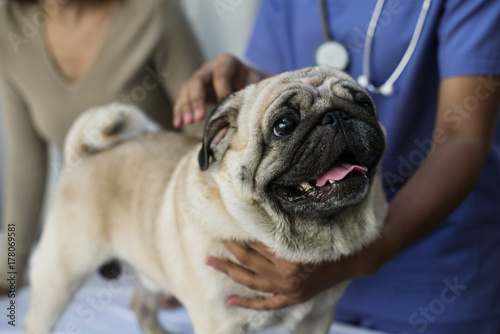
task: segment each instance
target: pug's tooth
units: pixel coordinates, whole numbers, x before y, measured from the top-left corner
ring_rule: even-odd
[[[302,182],[300,185],[300,186],[304,191],[308,191],[313,188],[308,182]]]
[[[336,182],[333,180],[329,180],[327,181],[331,184],[334,184]]]

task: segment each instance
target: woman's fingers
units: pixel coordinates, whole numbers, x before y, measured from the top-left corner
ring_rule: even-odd
[[[207,71],[204,71],[194,78],[190,83],[188,87],[189,106],[189,110],[191,114],[194,121],[200,121],[204,119],[206,112],[206,103],[212,101],[208,101],[207,96],[207,87],[210,83],[211,77],[211,73]]]
[[[177,128],[181,126],[183,124],[183,120],[184,114],[189,112],[189,99],[188,90],[184,87],[188,84],[186,82],[181,88],[179,92],[179,96],[174,106],[174,115],[173,126]]]
[[[216,65],[213,71],[213,84],[218,103],[234,91],[232,82],[236,79],[236,74],[240,71],[239,66],[244,66],[235,57],[227,55],[219,55],[216,60]]]
[[[236,89],[240,89],[244,87],[234,87],[237,80],[243,82],[242,76],[246,78],[248,71],[247,67],[234,56],[226,54],[221,54],[214,60],[206,63],[197,71],[191,77],[180,89],[179,96],[174,107],[174,126],[179,127],[183,124],[190,124],[196,121],[200,121],[204,119],[206,115],[206,104],[219,102],[230,94]]]
[[[174,126],[179,127],[183,124],[190,124],[194,121],[202,120],[205,114],[206,96],[206,92],[209,88],[205,86],[210,85],[211,77],[210,69],[202,68],[194,73],[192,77],[187,82],[183,84],[179,92],[179,96],[174,107]]]

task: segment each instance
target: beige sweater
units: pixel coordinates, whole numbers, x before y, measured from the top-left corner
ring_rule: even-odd
[[[6,143],[6,186],[3,218],[4,232],[7,224],[16,224],[16,259],[17,283],[20,284],[31,246],[37,233],[47,170],[46,145],[50,143],[61,149],[66,134],[72,123],[80,113],[91,107],[117,101],[134,103],[165,127],[172,127],[172,103],[181,85],[201,63],[201,54],[193,36],[180,10],[172,0],[117,0],[114,5],[105,41],[87,73],[78,82],[69,82],[61,72],[48,49],[43,34],[43,20],[38,5],[9,1],[0,7],[0,87]],[[6,285],[7,260],[6,246],[0,253],[0,285]]]

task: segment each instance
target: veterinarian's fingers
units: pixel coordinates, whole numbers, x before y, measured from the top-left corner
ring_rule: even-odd
[[[272,283],[268,280],[241,266],[231,262],[211,257],[207,257],[206,264],[210,265],[215,269],[224,273],[229,276],[232,280],[249,288],[255,290],[263,292],[273,292],[277,290]]]
[[[242,244],[235,242],[228,242],[230,241],[224,243],[227,249],[237,258],[241,265],[250,270],[259,274],[260,275],[269,279],[274,280],[281,277],[278,268],[270,261],[259,253],[252,249]]]
[[[304,276],[300,274],[310,272],[310,268],[314,268],[313,266],[290,262],[282,258],[277,257],[274,253],[270,251],[268,247],[261,243],[253,242],[248,245],[252,250],[260,254],[264,258],[272,264],[273,271],[272,276],[266,276],[271,279],[272,279],[275,285],[285,287],[286,291],[291,289],[294,290],[300,285],[297,281],[300,276]],[[292,284],[293,288],[289,288]],[[271,275],[271,273],[267,274]]]
[[[262,250],[262,248],[267,248],[263,244],[257,243],[248,244],[244,244],[232,241],[223,242],[227,248],[232,252],[234,251],[233,255],[239,255],[243,257],[247,255],[250,255],[256,258],[266,259],[271,265],[270,257],[274,256],[270,251],[265,252],[265,251],[261,252],[254,248],[254,245],[260,249],[258,250]]]
[[[269,248],[262,243],[257,242],[253,242],[248,244],[249,247],[260,254],[270,262],[274,263],[278,259],[275,254],[270,251]]]
[[[253,298],[249,299],[236,296],[231,296],[226,300],[226,304],[230,306],[235,306],[257,310],[266,310],[281,309],[293,305],[300,303],[301,302],[286,297],[286,296],[280,294],[276,294],[269,297]]]

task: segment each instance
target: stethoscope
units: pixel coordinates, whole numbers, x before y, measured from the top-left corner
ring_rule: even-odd
[[[418,41],[420,37],[427,14],[430,6],[431,0],[424,0],[415,29],[408,47],[401,61],[385,83],[378,87],[371,83],[370,78],[370,59],[373,39],[380,15],[384,6],[385,0],[377,0],[376,5],[369,24],[365,42],[363,57],[363,74],[358,78],[358,82],[361,86],[374,93],[389,96],[394,93],[394,84],[403,72],[415,50]],[[317,65],[328,65],[341,70],[346,70],[350,61],[350,57],[346,47],[341,43],[332,39],[328,26],[328,16],[326,6],[327,0],[319,0],[321,14],[324,42],[316,49],[315,60]]]

